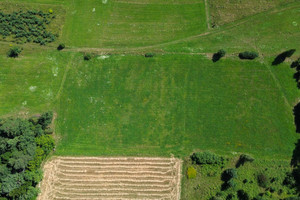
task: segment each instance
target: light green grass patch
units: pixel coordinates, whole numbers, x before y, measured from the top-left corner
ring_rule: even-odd
[[[285,102],[284,96],[265,65],[255,61],[223,60],[214,64],[209,60],[200,56],[174,55],[165,55],[148,59],[141,56],[112,56],[104,60],[94,59],[85,63],[80,55],[73,62],[77,64],[70,72],[66,80],[64,90],[57,108],[58,112],[57,133],[61,134],[62,139],[57,149],[57,155],[168,155],[172,153],[179,156],[186,155],[196,149],[213,149],[219,152],[235,151],[240,152],[249,152],[257,155],[266,156],[289,157],[293,149],[293,144],[297,137],[293,123],[292,107]],[[292,77],[282,76],[282,81],[293,82]],[[291,68],[284,68],[281,73],[290,73]],[[296,85],[293,91],[297,92]]]
[[[62,54],[57,52],[46,53],[37,53],[24,56],[21,53],[21,57],[15,59],[4,56],[0,56],[0,61],[1,65],[0,70],[0,89],[1,93],[0,98],[0,115],[12,115],[20,113],[29,112],[29,115],[35,113],[53,109],[53,102],[55,99],[60,86],[65,69],[66,64],[66,59],[69,54],[67,53]]]

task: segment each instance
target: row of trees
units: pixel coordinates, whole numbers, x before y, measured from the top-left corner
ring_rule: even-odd
[[[11,200],[15,199],[24,200],[35,199],[39,192],[39,189],[35,187],[42,180],[42,172],[40,168],[41,164],[46,157],[54,148],[54,141],[52,137],[49,133],[51,133],[50,125],[53,117],[53,112],[47,112],[36,118],[27,119],[13,118],[4,119],[0,120],[0,200]]]

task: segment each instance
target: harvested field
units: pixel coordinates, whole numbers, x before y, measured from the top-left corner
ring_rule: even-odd
[[[41,187],[41,193],[38,199],[41,200],[64,199],[120,199],[170,199],[175,200],[180,199],[180,188],[181,166],[181,161],[174,158],[156,158],[134,157],[55,157],[44,166],[44,178]]]

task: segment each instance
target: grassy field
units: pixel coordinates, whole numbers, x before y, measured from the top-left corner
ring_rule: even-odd
[[[213,30],[204,35],[200,35],[179,40],[159,47],[168,52],[204,53],[213,53],[222,48],[225,49],[229,53],[236,53],[246,50],[255,50],[261,52],[265,56],[271,55],[274,56],[287,49],[288,48],[296,48],[299,46],[300,36],[300,2],[288,4],[275,10],[269,11],[242,19],[232,23]]]
[[[45,52],[37,54],[29,54],[16,59],[8,58],[2,54],[0,57],[1,66],[0,71],[0,89],[1,93],[0,98],[0,115],[10,115],[18,113],[28,115],[47,110],[53,109],[53,104],[60,88],[61,82],[65,69],[67,53],[61,54],[57,52]]]
[[[256,62],[242,62],[230,59],[215,64],[201,56],[176,56],[172,55],[158,56],[153,59],[147,59],[141,56],[117,56],[95,58],[91,62],[86,62],[80,57],[75,57],[73,62],[78,63],[69,72],[65,83],[64,90],[58,105],[57,133],[61,134],[61,139],[56,154],[61,155],[168,155],[172,153],[178,156],[185,155],[196,149],[214,149],[221,152],[235,151],[252,153],[263,156],[275,156],[282,157],[289,156],[293,148],[293,143],[297,137],[293,124],[292,107],[291,103],[295,101],[298,92],[292,78],[293,72],[287,65],[281,66],[281,73],[290,74],[280,79],[288,84],[279,88],[266,65]],[[291,96],[286,96],[285,91],[289,91]],[[295,87],[290,91],[293,83]]]
[[[215,0],[211,1],[208,1],[209,5],[210,17],[212,27],[213,26],[218,26],[238,20],[248,16],[250,16],[267,10],[275,8],[279,6],[285,5],[289,3],[296,2],[296,0],[253,0],[249,1],[245,0]]]

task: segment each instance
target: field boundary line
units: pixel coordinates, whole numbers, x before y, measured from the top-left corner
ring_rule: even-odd
[[[211,28],[210,23],[210,18],[209,7],[207,6],[209,6],[207,2],[207,0],[204,0],[205,6],[206,18],[206,22],[208,30],[212,29]]]
[[[64,86],[64,84],[66,80],[67,75],[70,68],[70,66],[72,63],[74,56],[74,54],[72,54],[68,63],[66,66],[64,74],[61,82],[60,87],[56,95],[55,100],[58,100],[59,99]]]

